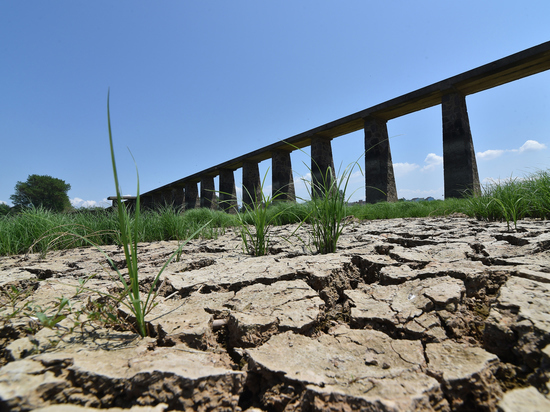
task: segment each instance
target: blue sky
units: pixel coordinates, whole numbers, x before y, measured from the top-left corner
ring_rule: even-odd
[[[0,168],[0,202],[9,203],[17,181],[25,181],[30,174],[50,175],[72,184],[69,196],[75,206],[106,204],[104,198],[115,193],[109,158],[106,111],[107,89],[111,89],[111,117],[122,190],[126,194],[136,194],[135,169],[128,147],[138,163],[142,193],[262,147],[454,75],[550,40],[549,1],[422,1],[326,1],[322,0],[278,1],[111,1],[0,1],[0,137],[2,145]],[[550,166],[550,71],[466,97],[481,183],[494,179],[521,176]],[[387,122],[399,198],[443,196],[441,110],[438,106]],[[334,162],[345,165],[356,160],[364,148],[362,131],[333,139]],[[308,155],[294,152],[292,158],[296,181],[307,174]],[[364,197],[364,178],[358,173],[352,179],[355,200]],[[268,173],[269,161],[260,163],[260,173]],[[235,174],[237,186],[241,183],[240,169]],[[302,185],[298,184],[298,195],[305,194]]]

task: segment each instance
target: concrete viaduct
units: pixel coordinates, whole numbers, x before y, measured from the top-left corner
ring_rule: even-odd
[[[294,201],[295,196],[290,153],[296,149],[311,146],[313,180],[319,179],[319,173],[325,173],[330,166],[334,172],[331,144],[331,139],[362,129],[365,134],[365,158],[366,202],[397,201],[397,196],[387,126],[389,120],[437,105],[442,106],[444,180],[445,198],[462,197],[466,191],[480,192],[480,184],[465,97],[470,95],[550,69],[550,41],[433,84],[264,147],[142,194],[141,201],[144,207],[154,207],[160,204],[171,204],[188,209],[198,207],[216,207],[215,193],[219,193],[219,202],[222,209],[234,211],[237,206],[234,173],[237,169],[242,168],[243,202],[250,204],[260,188],[259,162],[271,159],[272,191],[281,200]],[[219,189],[215,190],[214,179],[219,175]]]

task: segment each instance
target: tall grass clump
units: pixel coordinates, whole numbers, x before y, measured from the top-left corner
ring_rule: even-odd
[[[353,208],[349,211],[355,216],[361,219],[373,220],[376,219],[391,219],[404,216],[415,217],[429,216],[430,212],[433,210],[429,202],[425,201],[414,202],[410,201],[400,201],[396,202],[380,202],[372,204],[359,208]]]
[[[310,212],[310,208],[308,204],[304,202],[300,203],[289,201],[277,201],[271,206],[270,210],[274,217],[273,221],[275,225],[283,225],[306,222],[309,222]]]
[[[526,191],[529,195],[530,199],[530,206],[529,215],[532,217],[537,217],[542,219],[546,219],[550,218],[550,171],[546,170],[547,171],[539,171],[531,175],[525,179],[525,185]]]
[[[87,238],[98,244],[109,244],[116,243],[118,237],[115,231],[116,223],[113,219],[113,214],[108,212],[98,218],[88,211],[77,211],[70,213],[53,212],[41,207],[32,207],[21,210],[18,214],[11,214],[0,218],[0,255],[7,255],[25,253],[29,251],[44,253],[50,250],[64,249],[88,245],[87,241],[82,238]],[[80,234],[81,238],[60,236],[63,231]]]
[[[21,253],[29,249],[37,239],[41,238],[44,233],[63,223],[59,221],[60,216],[54,213],[40,207],[37,208],[34,207],[25,209],[16,215],[3,216],[0,220],[0,234],[1,232],[0,254],[5,255]],[[48,244],[48,240],[44,239],[38,247],[44,247]]]
[[[462,213],[467,214],[468,210],[466,199],[448,199],[444,200],[429,200],[411,201],[385,202],[379,202],[374,204],[358,205],[349,206],[348,213],[362,220],[387,219],[402,218],[406,217],[411,218],[418,217],[445,216],[454,213]]]
[[[183,219],[180,213],[175,208],[168,206],[164,206],[157,209],[142,211],[139,216],[139,220],[135,223],[138,227],[138,235],[141,242],[151,242],[161,240],[178,240],[184,238],[188,233],[187,229],[184,225]]]
[[[227,227],[233,227],[238,225],[238,220],[236,216],[232,214],[229,214],[219,210],[215,210],[208,208],[199,208],[197,209],[191,209],[186,211],[183,215],[184,224],[190,227],[199,227],[209,222],[208,227],[219,230],[222,234]],[[202,233],[201,236],[206,237]]]
[[[135,211],[132,219],[123,203],[119,185],[111,127],[109,103],[108,97],[107,106],[108,127],[111,158],[117,201],[117,211],[120,235],[126,261],[128,271],[129,283],[117,268],[116,270],[118,277],[124,288],[123,294],[124,298],[122,302],[131,312],[134,316],[138,331],[141,336],[147,336],[148,331],[146,327],[145,317],[154,306],[154,301],[156,297],[156,287],[160,277],[167,266],[178,254],[187,242],[187,240],[181,243],[179,247],[168,259],[154,278],[152,283],[144,297],[142,297],[139,287],[138,258],[138,250],[137,245],[139,237],[140,209],[139,175],[136,166],[137,184],[137,193]],[[171,215],[166,219],[172,219]],[[117,267],[110,261],[113,267]],[[199,228],[197,233],[203,228]],[[194,237],[195,233],[189,237]],[[209,222],[204,224],[205,227]]]
[[[264,194],[265,181],[267,176],[267,171],[260,185],[259,190],[255,190],[254,194],[249,193],[247,187],[244,188],[247,192],[249,199],[251,199],[251,204],[244,202],[241,212],[236,215],[239,221],[240,233],[243,244],[243,248],[246,253],[256,256],[262,256],[268,254],[270,241],[270,229],[277,223],[277,219],[285,213],[287,209],[284,205],[280,205],[276,208],[272,206],[281,193],[270,196]]]
[[[485,219],[491,221],[502,220],[506,221],[508,229],[510,229],[510,223],[513,223],[516,230],[518,220],[528,215],[531,203],[531,194],[526,190],[527,186],[523,180],[512,178],[502,181],[494,182],[483,187],[481,196],[471,195],[469,198],[470,207],[474,215],[479,219]]]
[[[346,197],[347,190],[350,177],[357,162],[347,166],[344,171],[335,175],[331,167],[327,167],[326,171],[317,173],[317,179],[313,179],[314,173],[311,173],[312,179],[305,181],[308,194],[311,199],[309,203],[310,209],[309,221],[311,225],[310,234],[310,239],[317,253],[326,254],[336,252],[337,243],[347,223],[344,219],[347,215],[347,204],[351,196]]]
[[[102,296],[110,298],[126,307],[134,317],[132,321],[135,325],[136,331],[143,337],[148,336],[148,331],[145,318],[155,305],[155,300],[157,295],[156,288],[161,275],[167,266],[181,251],[187,241],[201,231],[209,222],[200,227],[179,245],[154,277],[148,290],[142,295],[139,286],[138,255],[138,240],[144,235],[139,232],[143,230],[140,209],[139,176],[136,165],[137,187],[137,194],[135,208],[131,214],[123,202],[119,185],[111,127],[109,101],[108,96],[107,105],[107,114],[109,141],[112,167],[116,194],[116,232],[126,260],[127,276],[123,275],[108,255],[95,240],[96,232],[91,236],[82,235],[76,228],[80,228],[80,225],[68,224],[60,224],[52,219],[37,219],[43,224],[54,226],[45,229],[47,233],[51,233],[54,239],[49,239],[49,235],[43,238],[50,244],[57,244],[64,239],[76,239],[95,247],[104,255],[116,272],[116,276],[122,285],[122,291],[116,296],[87,288],[84,282],[79,286],[80,290],[88,290],[97,293]],[[182,229],[177,218],[174,213],[164,209],[158,216],[162,223],[170,233],[178,235]],[[59,307],[61,311],[66,304],[64,299]],[[56,322],[57,318],[51,321]],[[44,231],[43,227],[39,231]]]
[[[468,212],[479,219],[491,221],[506,221],[509,230],[512,223],[517,230],[518,220],[526,217],[533,218],[548,219],[550,215],[550,171],[539,171],[522,178],[511,178],[491,183],[483,187],[481,196],[468,196]]]
[[[312,167],[304,163],[305,167],[309,170],[310,179],[302,179],[305,184],[309,199],[303,199],[309,209],[309,214],[301,221],[310,223],[309,240],[314,249],[316,253],[326,254],[336,252],[337,243],[347,223],[344,219],[347,215],[347,205],[351,197],[347,192],[349,181],[353,171],[356,166],[360,168],[358,160],[347,166],[343,171],[339,170],[337,175],[330,165],[324,171],[310,155]],[[287,143],[291,146],[307,155],[300,147]]]
[[[97,245],[121,245],[119,226],[118,209],[80,209],[69,212],[53,212],[40,207],[33,207],[0,217],[0,255],[12,255],[30,252],[45,253],[49,251],[79,247],[90,246],[89,240]],[[167,240],[183,240],[194,234],[194,237],[215,238],[227,228],[239,225],[236,217],[219,211],[206,209],[194,209],[184,212],[176,208],[167,206],[159,209],[142,211],[139,219],[135,222],[135,213],[132,209],[127,212],[137,226],[138,242],[149,242]],[[198,228],[202,228],[200,232],[195,233]]]
[[[140,242],[150,242],[164,240],[176,240],[180,241],[191,237],[216,238],[219,234],[224,232],[227,227],[236,225],[237,221],[233,216],[217,211],[204,208],[200,209],[191,209],[184,212],[180,208],[170,205],[165,206],[151,210],[146,210],[141,213],[139,221],[136,223],[139,227],[138,233]],[[197,233],[195,233],[200,227],[202,229]]]

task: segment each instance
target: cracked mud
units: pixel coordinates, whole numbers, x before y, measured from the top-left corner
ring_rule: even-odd
[[[102,298],[88,289],[74,297],[79,280],[94,275],[87,286],[109,294],[120,288],[104,256],[90,248],[51,252],[44,258],[36,254],[0,258],[0,289],[8,292],[12,285],[26,292],[14,305],[2,297],[3,318],[0,330],[0,410],[27,411],[246,411],[468,411],[472,410],[505,411],[550,410],[550,221],[521,220],[516,231],[508,231],[505,223],[486,223],[458,216],[451,217],[354,222],[345,229],[336,254],[311,256],[299,243],[277,242],[277,235],[289,234],[295,227],[274,227],[272,250],[278,252],[264,257],[253,257],[242,254],[240,239],[231,229],[215,240],[195,240],[186,245],[180,260],[170,263],[162,276],[157,305],[147,316],[151,337],[143,339],[131,331],[117,330],[95,322],[66,334],[73,321],[69,316],[52,329],[40,329],[32,319],[7,315],[28,302],[46,308],[62,296],[70,297],[74,310]],[[177,241],[140,244],[140,278],[145,289],[177,245]],[[122,249],[112,246],[105,249],[119,267],[124,266]]]

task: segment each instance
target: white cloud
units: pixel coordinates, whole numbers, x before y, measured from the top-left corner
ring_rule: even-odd
[[[297,180],[300,181],[304,182],[305,181],[311,181],[312,177],[311,173],[309,172],[302,176],[299,176]]]
[[[394,173],[396,177],[401,177],[406,175],[419,168],[419,165],[412,163],[394,163],[393,165]]]
[[[487,151],[477,153],[477,158],[479,159],[486,160],[490,160],[498,157],[505,153],[505,150],[485,150]]]
[[[0,200],[0,204],[7,204],[7,202]]]
[[[534,140],[527,140],[519,149],[519,153],[522,153],[526,151],[537,151],[542,150],[547,148],[547,146]]]
[[[80,198],[76,197],[72,199],[70,199],[70,201],[73,207],[78,208],[83,208],[103,207],[106,205],[103,203],[107,203],[107,199],[103,199],[103,201],[102,202],[98,202],[93,200],[84,200]]]
[[[538,151],[543,150],[547,148],[547,146],[534,140],[528,140],[518,149],[508,149],[504,150],[498,149],[492,149],[477,153],[477,158],[481,160],[491,160],[496,158],[502,155],[507,152],[517,153],[521,154],[525,152],[534,151]]]
[[[424,162],[426,165],[420,170],[423,171],[430,171],[443,164],[443,157],[435,154],[433,153],[429,153],[425,159]]]

